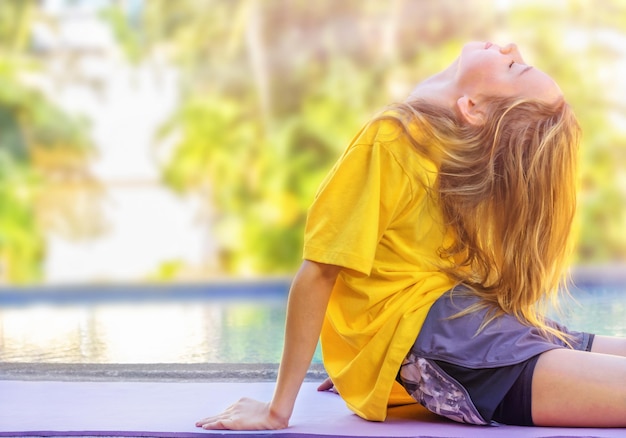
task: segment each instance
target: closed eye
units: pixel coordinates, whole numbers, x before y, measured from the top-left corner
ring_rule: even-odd
[[[516,61],[512,60],[511,61],[509,64],[509,68],[511,68],[515,62]]]

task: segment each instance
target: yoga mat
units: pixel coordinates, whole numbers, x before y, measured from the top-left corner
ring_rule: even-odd
[[[273,391],[273,383],[258,382],[250,383],[228,383],[116,382],[77,382],[0,380],[0,437],[51,436],[181,437],[200,437],[204,436],[301,438],[322,437],[496,437],[626,437],[626,429],[531,428],[508,426],[473,426],[454,423],[438,417],[415,405],[391,408],[388,421],[381,423],[369,422],[361,419],[348,410],[339,396],[333,393],[316,391],[317,382],[304,382],[289,428],[281,431],[247,432],[204,431],[194,426],[196,420],[220,411],[244,395],[268,401]]]

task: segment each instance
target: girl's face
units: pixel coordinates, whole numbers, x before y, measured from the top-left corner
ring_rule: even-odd
[[[462,91],[473,96],[502,97],[525,97],[542,100],[550,103],[554,102],[562,96],[562,92],[556,83],[545,73],[531,66],[526,65],[516,45],[511,44],[502,47],[488,42],[470,42],[463,47],[458,63],[456,78],[457,83]]]

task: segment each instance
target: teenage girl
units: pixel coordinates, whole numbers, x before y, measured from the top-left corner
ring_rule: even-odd
[[[367,420],[384,421],[388,405],[416,400],[433,412],[457,421],[474,424],[501,423],[519,425],[613,427],[626,426],[626,340],[571,331],[543,317],[542,304],[556,299],[571,248],[570,232],[576,204],[576,165],[580,129],[558,86],[548,75],[525,63],[516,46],[473,42],[464,46],[459,57],[445,70],[419,84],[406,101],[386,109],[358,133],[321,186],[310,209],[305,232],[304,261],[293,282],[288,301],[285,344],[274,395],[269,404],[244,398],[223,412],[195,423],[206,429],[278,429],[287,427],[296,398],[320,336],[325,367],[330,377],[319,389],[329,389],[333,384],[350,409]]]

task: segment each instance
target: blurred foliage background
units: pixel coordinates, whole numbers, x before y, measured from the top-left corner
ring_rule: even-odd
[[[361,125],[383,105],[403,99],[417,82],[450,64],[466,40],[517,42],[527,60],[554,77],[577,112],[584,131],[579,217],[579,245],[574,264],[626,262],[626,61],[626,4],[620,0],[507,1],[503,0],[317,0],[183,0],[93,1],[91,11],[108,28],[128,67],[165,64],[177,71],[179,100],[166,121],[154,127],[154,154],[158,156],[159,184],[181,197],[193,194],[202,200],[199,210],[215,248],[205,263],[190,269],[184,260],[165,260],[150,273],[137,273],[137,279],[166,280],[206,279],[219,274],[290,274],[300,263],[304,221],[318,184]],[[44,267],[49,233],[61,233],[68,239],[96,239],[107,233],[100,204],[108,186],[89,170],[98,157],[87,119],[57,107],[53,93],[41,91],[35,78],[48,75],[54,53],[41,50],[32,30],[44,26],[51,33],[59,30],[64,16],[47,13],[47,1],[5,0],[0,3],[0,277],[6,283],[46,282]],[[79,8],[89,2],[56,0],[66,9]]]
[[[35,3],[26,1],[0,2],[0,279],[17,283],[42,279],[42,262],[46,255],[45,232],[54,229],[72,237],[80,234],[83,222],[80,201],[87,192],[94,192],[97,184],[90,176],[86,165],[94,150],[88,138],[88,122],[67,114],[42,92],[29,84],[29,80],[41,70],[41,61],[31,49],[30,30],[36,14]],[[89,193],[86,198],[95,198]]]

